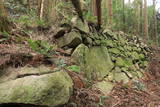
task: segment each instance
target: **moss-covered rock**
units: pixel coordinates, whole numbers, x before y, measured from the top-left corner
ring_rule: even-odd
[[[139,58],[139,54],[135,51],[134,50],[131,54],[131,56],[134,60],[138,60]]]
[[[16,68],[10,67],[5,69],[2,73],[0,77],[0,83],[2,83],[8,81],[13,80],[20,77],[27,75],[33,75],[37,74],[39,75],[48,73],[52,73],[56,71],[50,68],[52,67],[47,67],[43,65],[39,65],[41,66],[33,67],[28,67],[28,66]]]
[[[89,48],[82,44],[78,46],[75,50],[72,55],[73,60],[77,62],[81,67],[82,71],[84,71],[85,76],[89,79],[101,79],[109,73],[109,72],[113,67],[114,66],[112,62],[108,53],[108,51],[106,47],[102,46],[96,46]]]
[[[80,19],[78,19],[75,24],[74,26],[76,27],[83,32],[88,33],[90,31],[87,23],[83,23]]]
[[[0,84],[0,104],[5,103],[13,103],[30,104],[37,105],[52,106],[56,106],[61,105],[67,103],[73,90],[72,86],[73,86],[72,80],[66,72],[60,71],[61,72],[57,72],[43,75],[37,75],[27,76],[23,78],[18,78],[20,79],[13,80],[3,83]]]
[[[104,44],[108,47],[114,47],[113,41],[108,39],[106,40],[102,40],[103,44]]]
[[[121,67],[129,67],[133,65],[132,60],[131,59],[118,57],[116,60],[116,66]]]
[[[115,48],[111,48],[110,50],[109,48],[109,52],[113,54],[120,54],[121,53],[119,49]]]
[[[99,46],[90,48],[88,54],[87,52],[85,59],[86,57],[86,62],[84,66],[85,66],[84,69],[86,75],[89,79],[93,78],[91,79],[95,78],[93,79],[97,78],[95,79],[101,79],[109,73],[113,67],[114,66],[108,53],[108,52],[107,48],[103,46],[101,46],[97,47]]]
[[[129,82],[130,78],[123,72],[119,72],[115,71],[111,73],[110,73],[108,77],[108,78],[110,81],[114,81],[118,82],[123,81],[125,83]]]
[[[78,45],[82,43],[82,39],[80,33],[78,32],[69,32],[71,33],[67,33],[62,37],[58,39],[57,38],[58,43],[58,47],[63,47],[67,46],[73,48],[77,47]]]
[[[77,63],[75,64],[79,65],[83,66],[85,63],[85,59],[86,55],[89,51],[89,48],[83,44],[80,44],[74,51],[74,53],[73,51],[71,58],[72,56],[72,62]]]
[[[106,81],[101,81],[103,82],[99,82],[93,85],[92,88],[95,89],[93,88],[98,89],[102,92],[102,93],[107,94],[110,92],[111,92],[112,88],[113,90],[114,84],[113,83]]]
[[[104,30],[101,36],[101,34],[96,32],[94,33],[90,33],[90,36],[91,42],[86,42],[86,46],[82,44],[78,46],[75,50],[72,55],[72,57],[76,63],[80,65],[81,69],[84,73],[87,78],[87,79],[92,80],[103,79],[101,78],[108,77],[106,78],[112,81],[118,81],[118,82],[122,81],[126,83],[127,82],[131,79],[137,79],[143,76],[143,74],[140,69],[145,69],[147,65],[147,52],[146,48],[148,49],[145,45],[140,43],[138,37],[130,35],[126,35],[125,33],[121,32],[115,33],[109,30]],[[95,86],[98,87],[99,85]],[[87,45],[90,44],[92,45]]]

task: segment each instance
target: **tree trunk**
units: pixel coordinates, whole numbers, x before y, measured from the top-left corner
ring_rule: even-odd
[[[8,22],[7,13],[5,9],[3,4],[3,0],[0,0],[0,32],[5,32],[3,31],[9,32],[11,30],[11,26],[9,25],[11,25],[9,21]]]
[[[112,0],[108,0],[108,10],[109,22],[108,20],[109,25],[112,25],[112,15],[113,17],[112,8]]]
[[[92,10],[93,16],[97,16],[97,10],[96,12],[97,9],[96,4],[96,0],[92,0]]]
[[[144,35],[143,34],[143,0],[140,0],[140,36]]]
[[[39,19],[42,20],[43,18],[43,14],[44,4],[44,0],[41,0],[40,4],[39,13]]]
[[[148,41],[148,19],[147,6],[147,0],[144,0],[144,39],[147,44]]]
[[[153,20],[154,18],[153,25],[154,28],[153,33],[152,37],[153,35],[153,39],[156,45],[158,45],[157,31],[157,24],[156,11],[156,7],[155,9],[156,5],[156,0],[153,0],[153,8],[154,6],[153,13]]]
[[[125,25],[126,27],[125,23],[126,25],[125,18],[125,0],[122,0],[123,12],[123,30],[125,33],[126,30],[126,28]]]
[[[102,23],[102,18],[101,5],[101,0],[96,0],[96,7],[97,11],[96,9],[97,17],[98,28],[100,28]]]
[[[141,14],[140,16],[141,10],[141,2],[140,4],[141,0],[136,0],[138,1],[134,1],[134,3],[135,7],[134,5],[135,11],[134,9],[135,13],[134,14],[136,18],[135,21],[134,26],[135,32],[133,33],[140,35],[141,35],[140,31],[141,27],[140,29],[141,23],[140,25],[141,21]]]

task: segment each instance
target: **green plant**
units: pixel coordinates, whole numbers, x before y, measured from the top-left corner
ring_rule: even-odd
[[[59,59],[58,62],[58,67],[61,68],[65,67],[66,65],[66,61],[63,59]]]
[[[4,35],[2,36],[7,38],[8,37],[9,37],[10,34],[7,32],[5,31],[1,32],[0,30],[0,35]]]
[[[140,91],[145,91],[146,89],[145,85],[139,81],[138,80],[134,80],[133,82],[134,86],[133,88]]]
[[[72,66],[68,66],[67,69],[68,70],[75,71],[73,72],[80,73],[80,67],[76,65],[70,65]]]
[[[1,32],[0,30],[0,35],[2,35],[2,38],[0,38],[0,42],[2,42],[9,39],[10,34],[7,32],[5,31]]]
[[[50,45],[48,42],[39,40],[35,41],[31,39],[29,39],[28,42],[29,45],[32,49],[33,50],[41,54],[49,56],[56,47],[57,46]]]
[[[37,20],[36,22],[38,26],[45,26],[45,24],[46,24],[44,20]]]

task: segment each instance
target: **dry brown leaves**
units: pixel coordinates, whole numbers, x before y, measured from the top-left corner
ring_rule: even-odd
[[[14,66],[20,65],[27,60],[29,60],[25,58],[29,58],[31,57],[30,53],[32,52],[28,47],[14,44],[0,44],[0,66],[9,65],[9,64],[16,65]]]

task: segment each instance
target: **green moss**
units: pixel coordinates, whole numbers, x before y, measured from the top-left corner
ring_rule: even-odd
[[[118,82],[123,81],[125,83],[126,83],[130,80],[129,79],[126,75],[125,73],[121,72],[111,72],[108,77],[109,80],[116,81]]]
[[[148,66],[148,62],[146,61],[141,61],[141,62],[140,66],[143,67],[147,67]]]
[[[144,54],[140,54],[139,57],[141,59],[145,59],[145,58]]]
[[[0,103],[15,103],[30,104],[37,105],[54,106],[60,105],[67,103],[73,90],[72,87],[73,85],[72,80],[68,75],[67,73],[63,72],[55,72],[57,73],[53,73],[39,76],[29,76],[15,80],[7,82],[0,84]],[[6,89],[10,89],[6,91],[5,91]]]
[[[92,78],[100,78],[98,79],[102,78],[107,75],[112,68],[113,68],[113,64],[108,53],[108,52],[107,48],[106,48],[102,46],[100,47],[92,47],[89,52],[90,53],[86,54],[86,63],[84,69],[85,73],[87,78],[91,79]]]
[[[88,52],[89,52],[89,48],[83,44],[80,44],[75,50],[72,54],[71,58],[72,56],[72,62],[76,63],[78,65],[83,66],[85,63],[85,57]]]
[[[100,82],[99,82],[95,84],[94,85],[93,87],[97,88],[102,92],[105,94],[110,93],[108,92],[112,92],[111,91],[114,86],[114,84],[110,82],[104,81]]]
[[[104,46],[110,47],[114,47],[113,41],[108,39],[107,40],[103,40],[101,41],[103,45],[104,44],[106,45]]]
[[[112,48],[108,50],[110,51],[109,52],[113,54],[121,54],[120,50],[116,48]]]
[[[123,59],[120,57],[118,57],[116,61],[116,66],[123,67],[129,67],[133,65],[132,60],[130,59]]]

